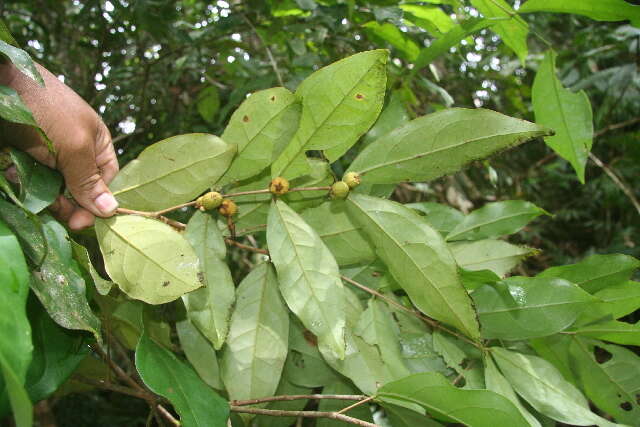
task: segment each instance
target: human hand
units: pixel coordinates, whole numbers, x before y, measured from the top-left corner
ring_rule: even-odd
[[[24,102],[31,110],[36,121],[53,143],[56,151],[55,156],[50,153],[38,132],[30,127],[12,124],[7,125],[0,139],[8,141],[12,145],[25,151],[40,162],[61,172],[67,188],[74,199],[76,203],[60,195],[50,208],[57,218],[68,223],[71,229],[78,230],[92,225],[96,216],[105,217],[113,215],[118,205],[107,186],[117,173],[119,168],[109,131],[95,111],[71,89],[42,67],[38,68],[45,82],[44,88],[17,70],[11,64],[1,64],[0,69],[0,83],[16,90]]]

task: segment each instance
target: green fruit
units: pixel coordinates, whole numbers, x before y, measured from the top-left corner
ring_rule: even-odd
[[[347,172],[343,177],[343,181],[352,189],[356,187],[361,183],[361,179],[360,175],[356,172]]]
[[[289,190],[289,181],[282,177],[275,177],[271,182],[269,186],[269,191],[273,194],[277,195],[281,195],[286,194]]]
[[[343,199],[347,196],[350,190],[350,188],[346,182],[342,181],[336,181],[331,187],[331,196],[332,198]]]
[[[196,200],[196,207],[201,208],[205,210],[211,210],[216,208],[220,206],[223,200],[223,196],[217,192],[209,192],[204,195],[200,197]]]

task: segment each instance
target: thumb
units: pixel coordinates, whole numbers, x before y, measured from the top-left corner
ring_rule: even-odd
[[[83,144],[81,149],[76,151],[64,161],[59,163],[58,167],[61,171],[64,177],[67,188],[77,203],[81,206],[97,216],[106,217],[113,215],[118,205],[118,203],[105,183],[98,167],[96,163],[96,159],[92,144]]]

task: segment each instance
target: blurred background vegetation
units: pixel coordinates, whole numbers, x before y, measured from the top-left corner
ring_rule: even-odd
[[[569,163],[557,157],[542,141],[535,141],[486,161],[473,164],[464,172],[426,184],[399,185],[392,196],[401,202],[438,201],[468,212],[494,200],[526,199],[554,214],[538,220],[519,235],[520,241],[543,251],[527,262],[520,273],[532,274],[547,267],[574,262],[592,253],[625,253],[640,258],[640,118],[640,30],[625,23],[596,22],[579,16],[541,13],[522,15],[531,28],[528,40],[529,54],[524,65],[491,29],[480,30],[423,69],[413,68],[416,53],[447,31],[455,21],[480,14],[463,0],[400,1],[396,0],[269,0],[265,1],[133,0],[83,1],[38,0],[0,1],[0,15],[20,44],[37,60],[73,88],[100,113],[113,135],[122,167],[150,144],[176,134],[194,132],[221,134],[232,112],[251,91],[282,85],[292,89],[314,70],[353,53],[374,48],[390,48],[388,111],[410,118],[446,107],[483,107],[532,121],[531,85],[543,52],[551,45],[558,53],[558,71],[564,85],[574,90],[585,89],[592,103],[596,138],[586,173],[586,185],[581,185]],[[73,406],[86,403],[75,401],[72,406],[62,405],[58,416],[63,419]],[[93,425],[113,425],[114,419],[93,418]],[[121,415],[134,424],[135,413]],[[523,0],[507,0],[517,9]],[[347,154],[342,167],[351,161]]]

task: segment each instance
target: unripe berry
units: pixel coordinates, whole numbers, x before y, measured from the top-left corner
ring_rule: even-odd
[[[228,217],[230,217],[236,214],[238,209],[237,210],[237,205],[232,200],[228,199],[223,199],[218,211],[221,215]]]
[[[356,172],[347,172],[343,177],[343,181],[352,189],[356,187],[361,183],[361,179],[360,175]]]
[[[348,185],[343,181],[336,181],[331,187],[331,193],[330,193],[332,198],[343,199],[344,197],[345,199],[348,194],[350,189]]]
[[[286,194],[289,190],[289,184],[288,180],[282,177],[275,177],[271,182],[269,186],[269,190],[272,194],[277,195],[281,195]]]
[[[220,206],[223,200],[223,196],[217,192],[208,192],[196,200],[196,207],[201,208],[205,210],[211,210],[216,208]]]

